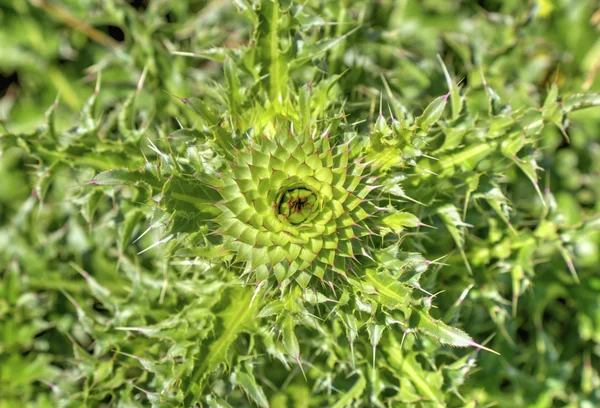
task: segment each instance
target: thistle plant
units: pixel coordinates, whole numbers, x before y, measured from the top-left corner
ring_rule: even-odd
[[[76,24],[80,4],[44,2],[8,7],[7,14],[27,25],[45,12],[76,34],[57,40],[92,58],[86,79],[94,79],[76,91],[51,68],[52,82],[45,83],[43,124],[30,130],[18,103],[9,121],[0,122],[1,176],[9,185],[0,189],[0,260],[7,264],[0,287],[0,400],[11,406],[149,406],[163,407],[410,406],[594,406],[599,403],[598,344],[599,281],[593,269],[599,258],[597,115],[589,115],[600,103],[596,89],[583,93],[563,76],[582,77],[579,53],[571,64],[559,37],[545,59],[530,53],[539,46],[539,30],[552,39],[552,15],[582,23],[585,13],[566,4],[557,11],[505,3],[497,12],[470,12],[462,2],[308,2],[302,5],[272,0],[227,2],[152,2],[137,9],[105,2],[89,24]],[[116,45],[102,30],[122,27],[128,40]],[[39,77],[40,67],[19,67],[25,78]],[[80,119],[71,124],[68,112],[80,108]],[[46,19],[39,32],[52,31]],[[561,74],[550,61],[562,61]]]

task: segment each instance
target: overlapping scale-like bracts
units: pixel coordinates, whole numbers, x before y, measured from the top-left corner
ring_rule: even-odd
[[[362,238],[372,233],[367,222],[376,209],[366,198],[375,187],[371,182],[369,165],[353,155],[350,142],[331,147],[328,136],[289,134],[254,141],[244,149],[238,151],[229,172],[223,174],[222,201],[218,205],[222,212],[217,219],[225,248],[235,253],[237,261],[244,263],[247,271],[256,273],[257,281],[262,282],[274,275],[280,283],[292,276],[301,286],[306,286],[313,275],[323,279],[326,273],[346,273],[348,260],[367,254]]]

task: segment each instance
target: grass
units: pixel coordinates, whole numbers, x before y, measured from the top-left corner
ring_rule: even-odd
[[[305,2],[271,1],[5,1],[0,7],[0,320],[0,407],[226,406],[593,407],[600,404],[600,279],[596,271],[600,256],[600,138],[599,10],[593,0],[485,1]]]

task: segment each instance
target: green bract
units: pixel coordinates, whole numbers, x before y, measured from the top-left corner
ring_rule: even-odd
[[[359,150],[352,140],[332,146],[327,130],[321,134],[293,131],[292,125],[288,131],[281,129],[272,136],[265,136],[250,142],[236,153],[230,170],[222,173],[223,185],[219,190],[224,199],[218,206],[222,212],[216,219],[220,227],[218,231],[224,238],[226,248],[234,252],[237,261],[245,263],[245,273],[256,273],[258,283],[264,281],[272,274],[281,282],[293,276],[305,288],[312,275],[330,281],[334,274],[346,275],[349,267],[348,262],[368,255],[366,237],[373,235],[370,219],[377,216],[376,206],[368,201],[375,199],[369,195],[376,189],[373,168],[358,155]]]

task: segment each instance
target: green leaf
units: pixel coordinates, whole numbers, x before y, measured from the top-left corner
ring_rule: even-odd
[[[241,113],[242,98],[241,87],[237,69],[237,64],[230,58],[225,58],[224,65],[224,70],[228,93],[228,115],[233,118],[235,122],[233,123],[238,123],[238,117]]]
[[[520,168],[530,181],[532,185],[536,191],[541,202],[545,206],[546,204],[543,195],[539,186],[536,172],[539,168],[536,162],[534,157],[530,156],[526,158],[522,159],[514,157],[513,160],[518,167]]]
[[[95,90],[85,103],[82,109],[80,117],[80,124],[77,130],[78,134],[87,134],[96,133],[98,129],[99,125],[99,121],[95,117],[95,113],[97,106],[97,101],[100,90],[101,84],[101,73],[98,73]]]
[[[255,377],[241,371],[237,373],[237,380],[240,385],[246,394],[259,406],[265,408],[269,408],[268,400],[263,390],[256,382]]]
[[[291,316],[287,315],[283,322],[282,329],[283,345],[286,350],[293,358],[299,362],[300,352],[297,338],[294,332],[294,322]]]
[[[97,280],[85,271],[78,265],[72,262],[69,265],[84,277],[88,285],[93,296],[97,298],[101,302],[103,306],[110,310],[114,312],[116,310],[116,306],[113,298],[109,289],[100,284]]]
[[[385,272],[377,272],[372,269],[367,269],[365,277],[365,282],[372,287],[385,305],[391,308],[397,308],[405,305],[409,301],[411,290],[402,283],[398,281]]]
[[[551,121],[553,123],[559,128],[568,141],[569,141],[568,135],[564,131],[562,123],[563,112],[559,103],[558,102],[558,87],[556,83],[553,83],[547,96],[542,107],[542,114],[545,120]]]
[[[364,391],[366,387],[366,380],[362,374],[359,374],[359,377],[351,388],[351,389],[344,393],[338,397],[336,403],[331,408],[342,408],[346,407],[354,401],[359,399]]]
[[[415,125],[423,129],[427,129],[436,123],[440,119],[442,115],[447,102],[447,100],[450,94],[446,94],[435,99],[426,107],[422,115],[416,118],[415,121]]]
[[[174,55],[203,59],[211,60],[216,62],[223,63],[227,56],[228,49],[220,47],[214,47],[194,52],[190,52],[174,51],[170,52]]]
[[[600,106],[600,93],[587,93],[585,94],[575,94],[568,97],[564,99],[562,104],[563,110],[567,113],[577,110],[591,107]]]
[[[383,218],[383,223],[388,227],[392,229],[395,233],[399,233],[406,227],[416,227],[422,224],[420,221],[415,215],[405,212],[397,212],[393,214]]]
[[[172,177],[167,192],[167,196],[168,200],[167,204],[169,211],[177,210],[195,212],[201,212],[215,215],[219,213],[214,206],[208,206],[205,204],[213,204],[221,201],[221,196],[218,191],[197,179],[181,177]]]
[[[462,108],[463,101],[460,95],[458,86],[452,79],[442,59],[438,53],[437,57],[442,67],[450,95],[451,104],[452,112],[452,120],[457,119],[460,115]]]
[[[59,103],[59,96],[58,94],[53,104],[49,107],[45,113],[45,115],[47,130],[46,134],[50,137],[53,142],[58,143],[58,134],[56,128],[56,109]]]
[[[253,292],[252,288],[244,287],[238,287],[227,290],[223,300],[227,305],[218,315],[221,329],[212,337],[207,345],[208,349],[201,362],[196,363],[194,367],[191,379],[191,383],[202,383],[220,364],[229,362],[228,351],[237,338],[247,327],[251,325],[256,314],[258,302],[253,302]],[[201,386],[198,393],[202,390]]]
[[[280,50],[278,30],[281,16],[278,2],[271,0],[263,0],[260,4],[258,15],[259,22],[255,32],[256,46],[263,69],[262,72],[266,77],[265,82],[271,102],[274,106],[279,106],[282,100],[286,95],[288,80],[288,66],[285,59],[285,53]]]
[[[385,328],[385,326],[379,325],[378,324],[368,323],[367,326],[367,330],[369,334],[370,343],[374,349],[379,343],[381,339],[381,336]]]
[[[144,213],[139,209],[134,209],[126,214],[125,219],[119,230],[120,239],[119,240],[119,250],[122,255],[131,241],[133,233],[135,229],[139,224],[140,220],[144,217]]]
[[[358,334],[357,320],[355,316],[351,314],[340,311],[339,314],[345,326],[346,330],[346,334],[348,341],[350,345],[353,368],[355,365],[354,344],[357,338]]]
[[[145,185],[156,187],[160,186],[159,181],[152,175],[146,172],[138,171],[133,171],[126,169],[116,169],[99,173],[89,182],[90,184],[111,186],[124,185],[140,186]]]
[[[470,274],[472,274],[471,268],[466,256],[464,248],[464,238],[465,234],[464,227],[469,225],[462,222],[457,208],[453,205],[446,205],[437,209],[437,213],[441,218],[460,252],[464,262]]]
[[[462,169],[469,171],[474,170],[477,164],[481,162],[497,148],[497,142],[487,142],[489,143],[476,144],[472,144],[451,155],[440,158],[439,162],[440,170],[437,170],[441,176],[449,176]]]
[[[447,325],[440,320],[435,320],[427,313],[419,309],[413,308],[413,313],[409,320],[410,328],[417,330],[433,337],[441,343],[457,347],[475,347],[497,354],[499,353],[478,344],[466,333],[456,328]]]
[[[202,118],[206,125],[210,127],[218,125],[220,120],[218,115],[214,113],[210,103],[206,101],[196,97],[190,97],[181,99],[184,104],[195,112],[201,118]]]
[[[372,348],[372,375],[374,379],[376,375],[376,352],[377,346],[381,340],[381,336],[385,328],[385,326],[377,324],[371,323],[367,323],[367,329],[369,336],[370,341]]]
[[[441,373],[436,373],[426,372],[416,360],[417,353],[411,353],[405,357],[400,350],[399,346],[388,348],[387,352],[390,358],[389,360],[393,367],[402,371],[410,380],[414,385],[421,396],[427,400],[435,403],[439,406],[443,406],[444,397],[441,388],[443,381]]]

